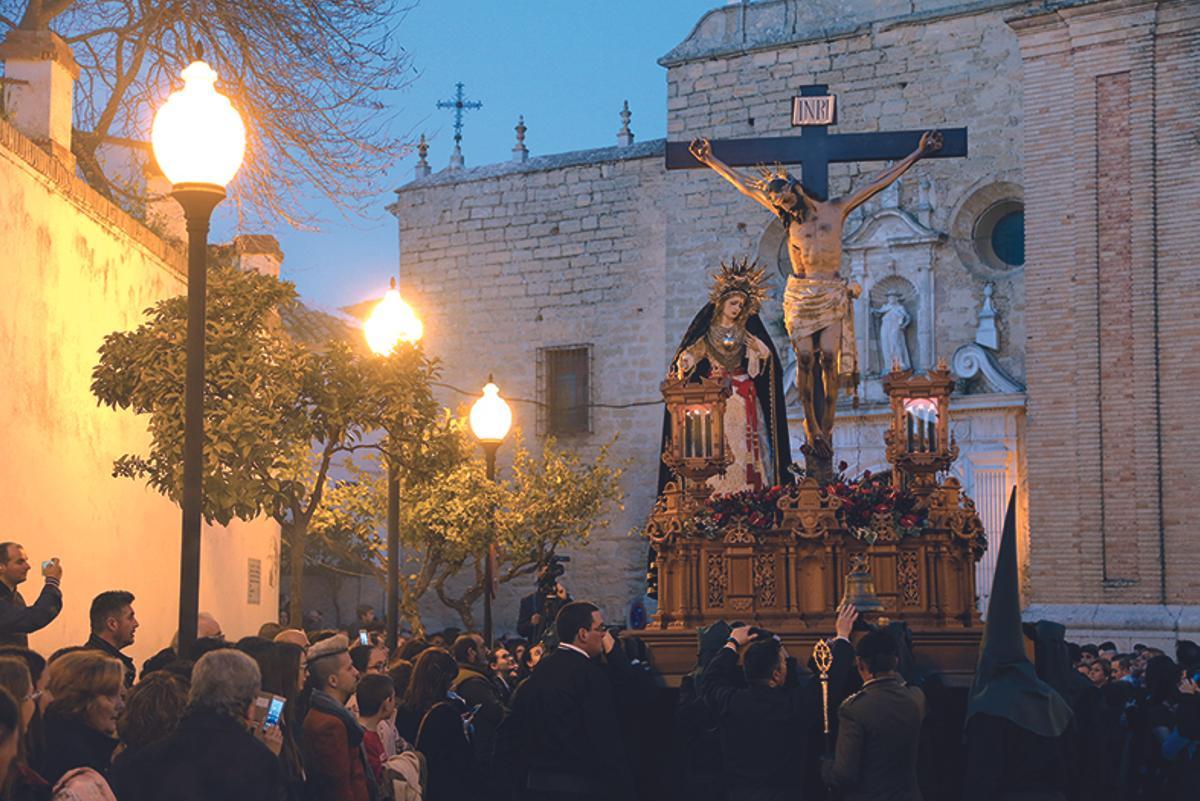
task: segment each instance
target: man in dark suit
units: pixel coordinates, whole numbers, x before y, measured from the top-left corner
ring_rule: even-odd
[[[699,680],[699,694],[718,717],[723,771],[730,801],[784,801],[802,797],[806,764],[815,756],[811,747],[812,735],[820,733],[821,699],[818,682],[799,676],[782,643],[773,636],[752,635],[750,625],[733,628],[724,647],[709,662]],[[853,649],[848,640],[857,613],[851,605],[839,612],[833,649],[834,664],[830,671],[831,699],[841,698],[851,673]],[[742,670],[738,668],[739,649],[745,647]]]
[[[139,625],[132,604],[135,599],[131,592],[120,590],[103,592],[94,598],[89,613],[91,633],[83,648],[98,650],[121,661],[125,669],[125,685],[127,689],[132,687],[136,673],[134,662],[122,649],[133,644],[136,631]]]
[[[862,690],[846,699],[838,709],[839,726],[834,758],[823,766],[824,777],[829,784],[841,791],[844,801],[921,801],[917,778],[917,751],[921,726],[925,713],[925,699],[921,690],[907,685],[897,670],[899,659],[897,642],[886,630],[874,630],[863,636],[856,647],[856,666],[864,682]]]
[[[514,798],[530,801],[632,801],[637,798],[622,743],[611,676],[627,669],[623,652],[606,629],[599,608],[587,602],[571,602],[562,608],[554,622],[560,646],[539,661],[529,678],[514,693],[512,711],[500,729],[494,764],[505,769]]]

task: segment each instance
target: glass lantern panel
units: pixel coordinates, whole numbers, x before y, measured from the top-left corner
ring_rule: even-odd
[[[936,435],[938,415],[938,407],[935,399],[925,398],[915,398],[904,401],[907,450],[912,453],[928,453],[937,451],[937,439]]]

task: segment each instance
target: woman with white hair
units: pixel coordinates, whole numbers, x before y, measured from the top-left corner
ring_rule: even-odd
[[[253,712],[261,681],[260,669],[254,660],[238,650],[222,649],[204,654],[194,666],[187,708],[174,734],[144,748],[113,770],[112,783],[120,801],[152,801],[168,797],[201,801],[276,801],[284,797],[284,782],[278,755],[282,740],[277,725],[264,729],[253,721]]]

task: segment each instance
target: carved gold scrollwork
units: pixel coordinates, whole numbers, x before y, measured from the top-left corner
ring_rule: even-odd
[[[777,604],[776,565],[773,554],[758,554],[754,557],[753,568],[753,581],[755,589],[757,603],[763,607],[773,607]]]
[[[740,521],[728,529],[721,541],[726,544],[753,544],[757,541],[755,535]]]
[[[900,551],[898,555],[897,568],[897,583],[900,588],[901,606],[920,606],[919,557],[917,551]]]
[[[836,511],[841,507],[841,500],[835,496],[825,494],[815,478],[805,478],[799,482],[792,492],[781,497],[776,503],[782,514],[782,527],[791,531],[794,535],[804,539],[816,539],[824,536],[831,530],[839,528]]]
[[[724,605],[726,593],[728,588],[728,567],[723,553],[709,550],[706,554],[706,571],[707,605],[711,607],[719,607]]]
[[[875,533],[875,542],[891,542],[898,541],[900,537],[897,530],[891,513],[881,513],[877,512],[872,514],[872,519],[870,528]]]

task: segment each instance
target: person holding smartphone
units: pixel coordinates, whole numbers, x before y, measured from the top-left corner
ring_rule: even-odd
[[[28,606],[17,586],[26,581],[31,565],[22,545],[14,542],[2,542],[0,546],[0,644],[28,647],[28,634],[42,629],[55,619],[61,611],[63,603],[60,585],[63,571],[58,558],[49,559],[42,563],[43,589],[32,606]]]

